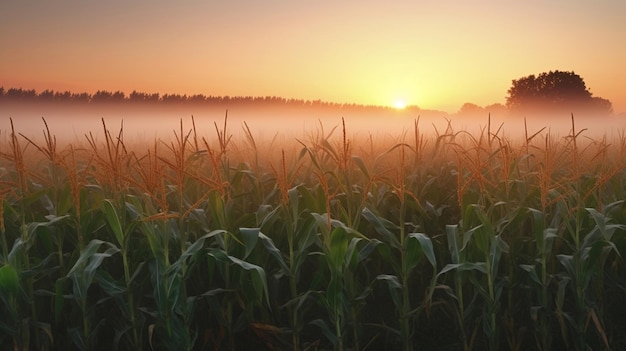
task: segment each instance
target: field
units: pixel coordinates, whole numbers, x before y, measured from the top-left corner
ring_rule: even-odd
[[[59,144],[43,120],[41,140],[12,129],[0,145],[0,228],[2,250],[0,264],[0,349],[111,350],[440,350],[625,349],[626,247],[626,135],[588,138],[572,118],[569,134],[557,137],[545,129],[526,129],[519,138],[509,138],[490,122],[476,134],[448,126],[425,134],[418,119],[407,133],[383,140],[364,137],[352,140],[345,123],[326,129],[322,125],[304,138],[278,144],[255,138],[255,131],[246,126],[234,135],[226,117],[210,134],[198,133],[194,123],[182,123],[170,140],[154,140],[144,146],[125,139],[123,130],[110,129],[105,123],[79,143]]]

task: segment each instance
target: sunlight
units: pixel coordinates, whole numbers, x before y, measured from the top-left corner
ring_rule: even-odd
[[[407,106],[405,100],[401,99],[396,99],[393,105],[394,108],[401,110],[406,108]]]

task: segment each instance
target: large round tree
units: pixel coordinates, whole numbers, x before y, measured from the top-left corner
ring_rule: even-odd
[[[591,93],[587,88],[584,81],[580,76],[573,72],[561,71],[556,70],[542,73],[536,76],[532,75],[513,80],[511,88],[509,89],[506,103],[507,107],[513,110],[545,110],[549,111],[560,110],[567,110],[574,112],[582,109],[602,113],[610,113],[612,110],[611,101],[597,97],[593,97]]]

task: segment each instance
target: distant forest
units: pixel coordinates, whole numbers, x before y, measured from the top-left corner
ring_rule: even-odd
[[[59,103],[100,104],[104,103],[111,104],[164,104],[171,105],[182,104],[212,106],[221,106],[236,105],[241,106],[302,107],[308,107],[328,109],[342,109],[376,111],[393,110],[392,106],[364,105],[352,103],[336,103],[317,100],[288,99],[275,96],[256,97],[250,96],[208,96],[201,94],[191,95],[169,94],[149,93],[134,91],[127,95],[121,91],[114,91],[98,90],[94,95],[85,92],[79,93],[68,91],[60,92],[47,89],[38,93],[35,89],[12,88],[6,89],[0,86],[0,101],[39,103]],[[419,110],[418,106],[408,106],[407,109],[414,110]]]

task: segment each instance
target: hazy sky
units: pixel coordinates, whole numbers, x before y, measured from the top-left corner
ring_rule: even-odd
[[[94,92],[100,89],[184,94],[274,96],[367,104],[388,105],[401,98],[420,107],[455,112],[466,102],[480,104],[503,103],[512,79],[555,69],[573,71],[582,76],[593,95],[611,100],[617,113],[626,111],[626,0],[549,0],[506,1],[502,0],[360,1],[232,1],[23,1],[3,0],[0,4],[0,86]]]

